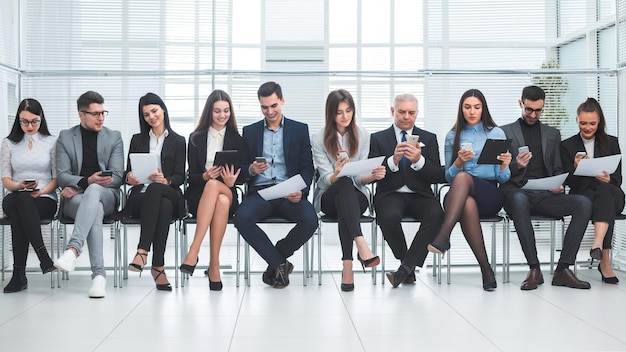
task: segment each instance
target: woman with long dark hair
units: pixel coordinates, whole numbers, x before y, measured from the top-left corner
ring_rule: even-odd
[[[326,102],[325,117],[325,127],[311,139],[314,161],[319,177],[315,190],[314,203],[315,209],[338,219],[339,236],[342,249],[342,257],[343,265],[341,287],[341,291],[351,291],[355,288],[352,268],[353,258],[353,241],[357,248],[357,258],[364,269],[380,264],[380,258],[374,255],[361,231],[360,216],[369,205],[369,201],[365,184],[384,178],[386,171],[385,166],[376,166],[371,173],[352,177],[338,176],[347,162],[367,159],[369,152],[369,133],[363,128],[357,125],[354,99],[348,91],[341,89],[329,92]]]
[[[57,208],[56,156],[55,151],[56,137],[50,135],[42,106],[36,99],[25,99],[19,105],[10,134],[3,140],[0,153],[3,187],[10,192],[3,200],[3,210],[10,219],[12,232],[12,243],[14,266],[12,278],[4,289],[4,293],[18,292],[27,289],[28,285],[25,273],[29,244],[33,247],[39,259],[41,269],[43,274],[56,270],[44,244],[39,220],[53,218]]]
[[[242,146],[242,138],[238,131],[235,116],[231,99],[227,93],[221,90],[215,90],[208,97],[198,124],[194,132],[190,135],[188,145],[189,187],[186,193],[189,211],[197,220],[193,241],[180,269],[184,273],[192,275],[199,260],[198,255],[206,233],[210,229],[210,256],[208,273],[210,290],[219,291],[223,287],[220,275],[219,255],[229,216],[233,215],[238,203],[235,185],[240,172],[234,165],[219,166],[214,164],[216,152],[224,150],[240,150]]]
[[[612,242],[615,218],[624,209],[625,201],[625,195],[621,188],[622,179],[621,160],[616,171],[611,174],[605,171],[594,177],[577,176],[569,175],[566,183],[570,188],[570,194],[580,194],[589,198],[593,202],[592,215],[592,221],[594,225],[594,240],[589,255],[596,260],[600,260],[598,267],[603,282],[617,285],[619,281],[612,268],[610,251],[612,247]],[[561,155],[564,171],[572,172],[577,168],[580,160],[600,157],[621,154],[618,138],[606,134],[606,121],[601,106],[595,98],[589,98],[578,106],[576,120],[580,132],[561,142]]]
[[[445,139],[445,178],[451,185],[444,201],[445,215],[443,225],[433,242],[428,246],[428,250],[435,253],[444,254],[450,247],[450,233],[459,220],[464,235],[478,262],[482,273],[483,289],[492,292],[497,286],[494,273],[490,266],[486,252],[480,220],[480,216],[495,215],[503,206],[504,197],[497,184],[507,182],[510,177],[509,165],[511,161],[511,154],[507,152],[497,157],[501,164],[477,164],[487,139],[506,139],[505,133],[496,125],[491,116],[484,95],[478,89],[470,89],[463,94],[459,103],[456,123]],[[460,148],[467,143],[471,144],[473,148]]]
[[[133,186],[123,213],[140,219],[141,226],[139,243],[136,254],[129,266],[129,270],[141,273],[147,261],[147,256],[151,246],[153,250],[151,271],[157,290],[171,291],[172,289],[164,270],[164,256],[171,219],[184,216],[184,201],[180,187],[184,183],[185,173],[185,139],[172,130],[166,105],[160,97],[153,93],[148,93],[139,99],[139,117],[140,133],[133,135],[130,145],[126,174],[126,182]],[[133,174],[130,157],[130,153],[147,153],[156,154],[161,166],[153,173],[148,176],[149,183],[144,184]]]

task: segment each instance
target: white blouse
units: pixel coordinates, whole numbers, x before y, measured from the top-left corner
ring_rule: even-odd
[[[25,134],[23,139],[17,143],[5,138],[0,149],[1,177],[9,177],[15,182],[27,179],[37,179],[39,189],[43,188],[54,178],[56,178],[56,136],[43,136],[38,133],[31,136]],[[43,196],[57,200],[56,190]],[[28,142],[32,140],[32,149],[28,149]]]
[[[217,130],[210,126],[207,135],[207,155],[205,164],[205,168],[207,170],[213,166],[216,152],[224,150],[223,149],[224,140],[225,136],[226,128],[222,128],[221,130]]]

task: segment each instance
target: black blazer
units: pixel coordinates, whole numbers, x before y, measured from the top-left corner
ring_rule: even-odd
[[[170,130],[168,136],[164,139],[161,155],[161,170],[165,178],[171,181],[170,186],[179,192],[182,199],[182,193],[179,187],[184,183],[185,175],[185,156],[186,152],[185,147],[185,138]],[[143,134],[139,133],[132,136],[129,150],[129,154],[134,153],[148,153],[150,149],[150,139],[148,134]],[[131,208],[132,203],[136,197],[138,197],[143,186],[142,184],[132,187],[128,200],[126,208]],[[127,167],[124,177],[124,181],[128,172],[132,170],[130,157],[127,158]],[[179,215],[184,214],[184,202],[180,201],[178,212]],[[129,213],[124,211],[123,216],[129,216]]]
[[[576,153],[580,151],[584,152],[585,148],[580,133],[575,135],[561,142],[560,149],[561,157],[563,164],[564,170],[570,173],[565,183],[570,187],[570,193],[575,194],[580,194],[589,189],[596,189],[600,182],[593,177],[575,176],[571,174],[574,170],[574,158]],[[594,153],[594,157],[600,157],[612,155],[621,154],[618,139],[613,136],[609,136],[609,151],[604,153],[600,151],[597,144],[595,144]],[[622,165],[620,160],[619,165],[614,173],[610,175],[610,183],[620,188],[622,181],[622,176],[621,169]]]
[[[189,138],[188,147],[188,188],[185,194],[190,209],[194,214],[203,191],[206,181],[202,178],[202,174],[206,171],[205,166],[207,155],[207,139],[208,131],[203,131],[196,134],[191,134]],[[224,136],[224,141],[223,150],[241,150],[242,146],[242,138],[238,132],[231,132],[227,131]],[[233,204],[237,203],[237,195],[235,187],[232,187],[233,197]],[[240,185],[243,181],[242,172],[235,183]]]
[[[314,170],[308,125],[292,120],[288,119],[283,116],[284,123],[283,128],[283,147],[288,176],[289,178],[299,173],[307,186],[302,190],[303,194],[302,199],[306,199],[313,178]],[[243,128],[243,148],[241,166],[241,173],[251,186],[256,176],[251,176],[248,169],[255,157],[262,156],[263,148],[264,119]],[[249,186],[249,192],[254,188]]]
[[[412,134],[419,135],[420,142],[425,145],[421,148],[423,157],[425,157],[425,164],[418,172],[410,168],[403,170],[401,169],[396,172],[391,172],[387,163],[387,159],[393,155],[397,142],[394,127],[389,128],[372,134],[370,138],[370,149],[369,158],[384,156],[386,157],[383,163],[387,170],[386,176],[381,180],[377,181],[376,194],[374,198],[383,197],[394,192],[405,185],[407,186],[417,194],[426,197],[434,197],[433,191],[431,185],[437,183],[445,183],[444,170],[441,164],[437,139],[435,134],[416,127],[413,128]]]

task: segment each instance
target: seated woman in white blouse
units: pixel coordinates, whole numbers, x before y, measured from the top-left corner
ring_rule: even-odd
[[[56,177],[56,160],[55,151],[56,137],[50,136],[42,107],[36,99],[25,99],[20,104],[10,134],[3,140],[0,152],[1,160],[2,183],[4,188],[11,192],[4,199],[2,204],[5,215],[9,217],[11,222],[14,266],[12,278],[4,289],[4,293],[18,292],[28,288],[25,270],[29,247],[31,244],[39,260],[43,274],[56,270],[43,242],[40,224],[40,220],[53,218],[57,210]]]

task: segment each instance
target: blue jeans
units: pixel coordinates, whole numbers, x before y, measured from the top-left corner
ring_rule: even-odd
[[[267,201],[263,199],[257,194],[249,194],[239,206],[234,217],[234,224],[243,237],[272,268],[276,268],[305,243],[312,236],[318,225],[318,219],[312,204],[304,198],[299,203],[292,203],[284,198]],[[280,216],[297,224],[289,232],[286,237],[280,240],[274,245],[264,231],[256,223],[270,216]]]

